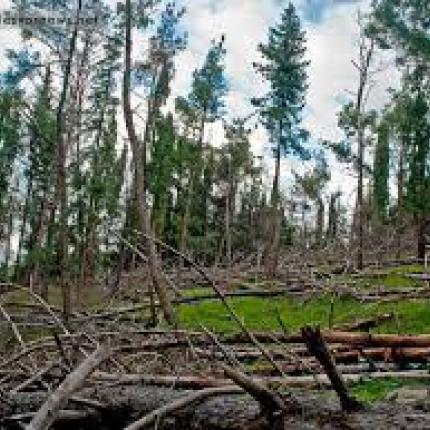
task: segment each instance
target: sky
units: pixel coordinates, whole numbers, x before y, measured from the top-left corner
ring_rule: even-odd
[[[227,113],[231,116],[245,115],[251,112],[250,98],[262,93],[265,87],[253,70],[252,63],[259,59],[257,49],[258,43],[266,41],[269,29],[279,21],[281,13],[287,2],[280,0],[183,0],[188,11],[184,19],[184,24],[189,34],[189,48],[177,58],[177,76],[174,87],[175,93],[184,95],[188,92],[193,69],[202,64],[211,40],[225,34],[227,54],[226,59],[226,73],[231,88],[226,100]],[[294,3],[301,17],[303,27],[307,35],[308,60],[310,60],[309,75],[309,87],[303,125],[310,131],[314,143],[322,139],[338,140],[342,135],[337,126],[337,115],[343,103],[352,96],[348,91],[357,87],[357,71],[351,62],[358,55],[358,13],[369,11],[369,0],[295,0]],[[398,76],[389,65],[389,61],[385,58],[376,60],[381,69],[369,99],[369,108],[381,108],[387,100],[387,88],[398,86]],[[350,201],[355,189],[355,179],[330,156],[332,179],[329,191],[343,190],[346,201]],[[252,148],[256,155],[270,155],[267,136],[260,126],[252,135]],[[302,171],[303,163],[287,158],[282,164],[284,190],[288,189],[292,170]],[[223,139],[219,123],[209,133],[212,140]],[[266,170],[269,178],[273,170],[273,161],[266,157]]]
[[[173,86],[173,97],[188,94],[193,70],[202,65],[211,41],[225,35],[226,41],[226,74],[230,89],[225,101],[227,116],[243,116],[252,112],[250,99],[263,93],[266,87],[254,72],[252,63],[259,60],[257,49],[259,42],[265,42],[270,28],[279,21],[281,13],[287,2],[283,0],[176,0],[188,9],[183,19],[183,27],[188,33],[189,44],[187,49],[179,55],[176,61],[176,76]],[[311,132],[311,144],[315,145],[320,139],[338,140],[342,135],[337,127],[337,114],[343,103],[351,97],[348,91],[357,87],[357,72],[352,63],[358,52],[358,30],[357,19],[359,10],[368,11],[370,0],[293,0],[302,20],[307,39],[309,67],[309,87],[303,125]],[[387,100],[387,87],[396,87],[398,78],[387,60],[379,60],[383,66],[369,98],[369,108],[381,108]],[[330,191],[342,190],[347,201],[351,201],[355,188],[355,179],[329,156],[332,176]],[[269,179],[273,171],[273,161],[270,156],[267,135],[261,126],[252,132],[251,141],[255,155],[266,155],[265,169]],[[20,42],[18,30],[0,27],[0,58],[7,48],[16,48]],[[287,191],[292,170],[303,171],[303,163],[286,158],[282,163],[282,183]],[[222,126],[218,123],[209,128],[206,138],[218,144],[223,140]],[[9,0],[0,0],[0,10],[8,9]]]

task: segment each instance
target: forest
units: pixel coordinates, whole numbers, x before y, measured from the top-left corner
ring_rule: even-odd
[[[13,48],[1,48],[0,87],[0,430],[177,429],[213,430],[348,429],[430,429],[430,420],[430,56],[430,3],[426,0],[357,0],[337,2],[230,0],[230,4],[265,8],[270,2],[274,16],[251,53],[252,85],[240,94],[228,68],[237,53],[229,51],[229,40],[240,35],[242,51],[249,51],[248,28],[215,29],[197,9],[203,4],[215,13],[227,7],[226,1],[180,0],[10,0],[8,10],[15,20]],[[354,14],[348,62],[353,72],[347,89],[335,81],[335,129],[324,135],[309,125],[313,108],[308,99],[317,82],[310,49],[316,38],[303,8],[323,3]],[[188,27],[190,13],[211,36],[200,61],[190,61],[196,42]],[[0,34],[9,31],[2,20]]]

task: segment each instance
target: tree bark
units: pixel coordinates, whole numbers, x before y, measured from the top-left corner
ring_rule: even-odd
[[[134,173],[134,189],[135,205],[138,218],[138,222],[139,230],[152,236],[152,231],[149,211],[147,207],[145,188],[145,174],[144,170],[142,148],[137,137],[134,123],[130,97],[131,78],[132,38],[132,11],[131,0],[126,0],[125,7],[126,18],[125,29],[125,67],[123,79],[123,101],[124,117],[129,140],[133,155]],[[176,316],[164,282],[162,278],[155,244],[151,242],[148,244],[149,250],[149,263],[152,280],[161,304],[166,321],[173,326],[177,325]]]
[[[335,390],[339,397],[342,409],[348,412],[354,412],[363,408],[362,404],[350,395],[341,374],[337,370],[334,360],[323,338],[319,329],[313,329],[309,327],[302,328],[302,335],[309,351],[320,362],[332,384],[333,389]]]
[[[362,270],[364,266],[363,258],[364,238],[364,214],[363,195],[364,173],[365,130],[363,122],[363,118],[366,99],[366,91],[368,80],[370,67],[374,50],[374,41],[370,39],[370,46],[366,46],[366,37],[363,33],[360,45],[359,80],[359,86],[357,96],[356,107],[358,116],[357,121],[358,161],[357,207],[358,223],[358,234],[357,257],[357,269]]]
[[[71,72],[72,64],[77,44],[79,18],[82,7],[82,0],[78,0],[77,15],[77,21],[70,39],[69,48],[60,98],[57,110],[56,121],[57,161],[57,196],[59,203],[59,230],[58,247],[60,271],[60,282],[62,294],[63,308],[64,317],[67,321],[71,311],[71,296],[70,281],[68,271],[68,243],[67,184],[67,149],[65,143],[63,134],[64,130],[64,114]]]
[[[48,398],[39,410],[30,423],[26,428],[26,430],[48,430],[54,422],[60,409],[66,405],[68,400],[72,394],[80,388],[89,374],[101,364],[109,356],[110,352],[106,346],[100,346],[95,352],[88,357],[70,374],[66,378],[62,383]]]

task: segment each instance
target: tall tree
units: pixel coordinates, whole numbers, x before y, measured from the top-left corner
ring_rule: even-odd
[[[191,90],[187,98],[179,97],[176,101],[177,110],[186,115],[188,119],[192,119],[191,131],[194,138],[196,136],[196,146],[197,158],[193,164],[188,182],[187,190],[183,212],[180,233],[180,251],[185,252],[187,247],[190,216],[193,200],[198,184],[205,169],[204,148],[204,142],[205,132],[207,124],[211,123],[220,118],[224,104],[224,99],[227,89],[227,84],[224,73],[224,60],[226,52],[224,46],[224,35],[219,42],[212,41],[212,45],[207,54],[202,68],[194,70]]]
[[[373,71],[371,68],[375,50],[375,40],[367,35],[366,31],[360,16],[359,21],[360,31],[359,52],[357,61],[353,60],[353,64],[358,72],[358,85],[354,100],[346,103],[339,114],[339,127],[344,131],[346,138],[344,141],[330,144],[340,161],[352,164],[357,174],[356,222],[353,223],[353,237],[356,239],[353,244],[356,248],[356,262],[357,268],[362,269],[364,264],[363,249],[364,251],[364,227],[365,223],[364,204],[364,183],[366,168],[365,151],[371,140],[368,135],[375,121],[375,111],[368,111],[367,104]]]
[[[282,13],[280,24],[270,29],[267,43],[258,45],[262,58],[262,62],[253,64],[256,70],[269,85],[269,91],[262,97],[253,99],[253,103],[259,110],[262,122],[270,134],[275,160],[275,170],[272,189],[271,200],[273,212],[273,234],[266,249],[265,258],[269,264],[272,272],[276,269],[279,250],[281,213],[280,185],[281,167],[281,156],[291,153],[304,158],[308,155],[303,145],[307,137],[307,133],[300,127],[302,111],[304,107],[307,84],[307,68],[309,63],[305,58],[306,51],[305,40],[305,34],[301,28],[300,20],[292,3]]]
[[[125,122],[133,157],[134,175],[134,202],[138,219],[138,225],[139,231],[151,236],[153,235],[145,187],[145,166],[144,162],[145,158],[143,151],[144,146],[138,138],[134,121],[133,110],[131,104],[132,53],[133,43],[132,35],[133,21],[132,5],[131,0],[126,0],[125,7],[125,53],[123,83],[122,91],[123,95],[123,106]],[[149,240],[148,248],[149,252],[149,263],[153,284],[159,298],[164,314],[166,321],[173,326],[177,325],[176,316],[167,289],[166,284],[162,276],[155,243],[151,240]],[[152,6],[152,2],[150,2],[148,8]],[[145,13],[149,12],[145,9]]]
[[[426,142],[429,124],[428,115],[428,101],[430,94],[430,82],[428,77],[430,68],[430,41],[429,22],[430,6],[427,0],[399,0],[394,2],[387,0],[374,0],[372,4],[373,8],[371,21],[368,30],[376,39],[381,47],[394,49],[398,59],[398,65],[404,68],[404,93],[399,99],[401,103],[397,105],[397,111],[401,112],[400,118],[407,120],[399,122],[403,131],[401,137],[402,144],[401,161],[407,161],[409,173],[409,180],[407,186],[408,209],[413,213],[417,226],[417,253],[419,258],[423,258],[425,250],[425,232],[430,227],[429,208],[425,206],[428,199],[424,198],[424,194],[428,191],[428,142]],[[401,209],[399,204],[399,215]]]

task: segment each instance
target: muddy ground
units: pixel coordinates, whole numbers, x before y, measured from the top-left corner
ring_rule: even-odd
[[[339,429],[367,429],[371,430],[402,429],[430,429],[430,414],[427,401],[418,401],[410,403],[382,402],[371,405],[367,404],[362,412],[348,414],[340,412],[338,401],[332,393],[308,392],[295,392],[303,407],[300,412],[271,420],[261,414],[259,404],[247,395],[226,395],[207,400],[198,404],[194,404],[160,421],[156,428],[160,430],[265,430],[288,429],[301,430],[322,429],[326,430]],[[118,386],[87,389],[78,394],[82,398],[96,399],[107,406],[96,411],[86,407],[78,408],[87,412],[87,416],[74,420],[58,421],[54,428],[58,430],[114,430],[121,429],[146,413],[168,402],[185,395],[187,391],[151,386]],[[45,393],[22,393],[12,396],[3,393],[0,402],[0,412],[3,417],[36,411],[45,398]],[[19,423],[8,420],[0,424],[1,429],[13,430],[22,428]]]

